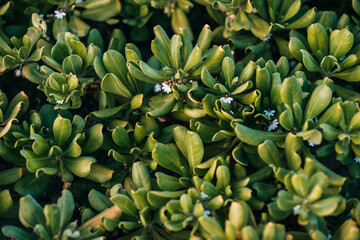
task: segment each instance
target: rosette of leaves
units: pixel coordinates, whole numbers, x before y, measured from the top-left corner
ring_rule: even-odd
[[[96,124],[85,130],[85,122],[80,116],[76,115],[71,120],[60,115],[52,114],[50,109],[48,109],[52,124],[48,135],[42,135],[35,133],[31,134],[29,138],[33,140],[31,147],[22,149],[20,153],[26,160],[26,166],[29,171],[36,174],[44,173],[50,175],[59,174],[64,182],[69,182],[73,180],[73,175],[83,178],[89,179],[93,181],[103,183],[110,180],[114,171],[96,163],[96,159],[88,155],[97,151],[101,146],[103,141],[102,128],[102,124]]]
[[[224,24],[223,37],[228,38],[237,48],[244,49],[251,51],[256,55],[263,55],[265,51],[271,50],[272,45],[276,45],[280,54],[289,58],[291,57],[287,46],[288,40],[288,30],[305,28],[314,22],[316,15],[315,8],[310,9],[302,4],[301,0],[267,1],[253,1],[251,4],[248,0],[227,2],[227,1],[209,1],[213,9],[225,12],[226,15]],[[274,44],[270,44],[269,39],[274,39]],[[214,17],[219,14],[210,14]]]
[[[35,233],[38,237],[18,227],[7,225],[2,227],[2,231],[5,236],[16,239],[29,239],[29,240],[41,238],[40,239],[95,239],[100,236],[98,232],[92,232],[88,229],[79,230],[76,221],[71,222],[75,205],[74,199],[70,191],[64,190],[61,197],[58,199],[56,204],[47,204],[44,208],[30,195],[20,198],[19,218],[24,227],[32,228]]]
[[[214,238],[221,239],[235,239],[241,235],[243,239],[247,239],[239,232],[246,226],[251,225],[256,228],[256,222],[249,206],[243,201],[238,202],[236,201],[231,202],[229,210],[225,207],[217,209],[219,213],[213,212],[210,217],[210,212],[202,202],[203,194],[202,195],[191,187],[186,194],[181,195],[179,199],[169,201],[160,211],[160,218],[164,222],[164,226],[170,230],[176,232],[186,228],[188,224],[190,226],[194,229],[191,232],[191,237],[198,238],[202,237],[206,239]]]
[[[146,41],[149,36],[149,30],[145,26],[153,14],[150,8],[148,1],[142,1],[126,0],[125,5],[119,15],[123,18],[122,22],[132,27],[130,34],[131,38],[135,41]]]
[[[281,110],[281,100],[279,97],[279,89],[282,82],[286,77],[294,75],[304,82],[306,82],[306,77],[303,72],[297,71],[300,67],[295,68],[290,74],[289,67],[289,63],[287,58],[283,57],[278,60],[276,64],[271,60],[266,62],[262,58],[255,62],[251,61],[246,65],[237,67],[231,57],[224,57],[222,64],[222,72],[217,77],[213,77],[205,67],[202,71],[201,80],[206,86],[212,89],[212,92],[207,94],[202,101],[204,108],[208,115],[228,121],[238,118],[245,120],[253,116],[256,118],[262,116],[269,120],[269,116],[264,114],[265,110],[270,112],[271,109],[277,112]],[[274,116],[274,112],[270,115]]]
[[[332,84],[331,80],[327,79],[313,89],[310,95],[303,92],[298,78],[294,77],[290,77],[285,79],[283,83],[279,85],[278,94],[282,103],[282,107],[278,116],[280,126],[282,127],[282,131],[274,132],[267,132],[260,130],[251,128],[241,123],[231,123],[234,127],[236,135],[242,142],[254,146],[259,146],[258,150],[261,158],[268,164],[272,164],[278,161],[276,155],[280,154],[281,148],[278,152],[276,145],[281,146],[285,151],[285,162],[288,168],[296,171],[301,165],[301,159],[299,156],[303,147],[303,141],[307,141],[309,146],[314,146],[322,143],[323,136],[321,126],[325,124],[336,127],[342,116],[342,112],[340,103],[336,101],[332,102],[333,93],[331,88]],[[304,99],[308,99],[305,106],[303,105]],[[284,144],[279,144],[285,140]]]
[[[152,67],[140,60],[136,61],[128,61],[127,65],[130,73],[133,78],[138,80],[155,84],[154,91],[159,94],[150,99],[147,116],[155,118],[166,114],[172,111],[177,112],[185,119],[189,120],[191,118],[204,116],[204,112],[200,107],[200,102],[204,94],[201,88],[198,87],[198,83],[192,80],[200,78],[201,72],[203,67],[207,68],[209,72],[214,73],[219,72],[221,63],[225,54],[231,55],[230,47],[215,46],[209,50],[212,32],[206,24],[199,36],[196,46],[193,47],[190,36],[185,28],[181,28],[181,35],[174,35],[170,40],[164,30],[159,26],[154,27],[154,32],[156,37],[152,42],[151,46],[154,56],[161,62],[156,65],[159,67]]]
[[[354,35],[346,28],[332,30],[329,35],[324,26],[319,23],[316,23],[309,26],[307,30],[307,39],[297,33],[290,35],[289,49],[294,58],[303,63],[307,70],[310,72],[316,73],[322,77],[328,77],[334,80],[337,79],[343,80],[349,83],[359,81],[357,76],[358,76],[360,69],[358,57],[358,43],[354,39]]]
[[[148,170],[144,163],[140,162],[135,162],[132,167],[132,177],[126,179],[124,185],[125,189],[119,189],[110,199],[123,213],[122,217],[118,226],[123,230],[123,239],[127,239],[131,237],[135,237],[147,239],[150,235],[158,239],[173,237],[180,239],[188,239],[189,233],[188,231],[184,231],[172,233],[164,228],[157,216],[160,208],[171,199],[180,197],[185,191],[154,191],[155,186]]]
[[[108,144],[108,146],[103,146],[114,159],[127,167],[131,166],[133,162],[139,159],[140,160],[153,169],[155,169],[156,165],[151,158],[151,153],[154,148],[157,141],[155,140],[154,135],[159,133],[159,128],[155,120],[151,119],[147,119],[145,116],[141,117],[141,121],[136,123],[134,128],[128,124],[125,127],[121,126],[116,126],[111,132],[112,144]]]
[[[291,214],[298,215],[297,220],[298,224],[304,226],[309,233],[312,231],[318,230],[327,236],[328,232],[327,226],[324,217],[329,216],[336,216],[340,214],[345,210],[346,202],[344,198],[338,194],[341,190],[333,192],[330,181],[331,174],[330,177],[322,171],[317,171],[317,167],[314,160],[308,159],[305,163],[304,169],[301,169],[296,172],[278,168],[274,168],[275,177],[285,185],[286,189],[280,190],[277,195],[276,199],[272,203],[268,204],[269,212],[270,216],[275,220],[281,220],[286,218]],[[329,171],[326,167],[324,171]]]
[[[65,110],[70,109],[76,109],[81,107],[82,103],[81,97],[83,96],[84,92],[85,83],[80,83],[76,75],[69,73],[68,75],[64,75],[56,72],[54,72],[47,78],[43,86],[48,102],[55,105],[55,109],[59,108]]]
[[[23,68],[23,76],[34,83],[39,84],[38,88],[46,93],[49,103],[57,104],[56,108],[66,109],[71,108],[79,108],[81,105],[81,97],[84,93],[83,88],[93,82],[95,77],[92,65],[94,58],[96,57],[100,50],[96,45],[91,44],[86,48],[84,44],[80,42],[79,38],[71,33],[59,34],[60,38],[53,47],[51,44],[42,42],[45,46],[45,51],[41,60],[47,65],[42,65],[38,71],[36,64],[27,65],[29,66]]]
[[[174,128],[173,133],[176,145],[176,149],[174,145],[166,145],[160,142],[156,143],[152,155],[154,161],[160,166],[176,174],[170,174],[160,171],[156,173],[157,182],[160,188],[165,191],[173,191],[185,188],[195,187],[199,193],[202,192],[208,196],[210,210],[214,210],[226,203],[228,199],[244,200],[246,201],[251,198],[251,190],[245,186],[249,183],[249,178],[234,178],[239,181],[233,182],[232,171],[229,170],[229,158],[225,160],[223,156],[231,150],[224,150],[218,149],[216,155],[207,160],[202,163],[204,156],[204,146],[199,135],[194,132],[187,130],[185,127],[179,126]]]
[[[54,16],[54,20],[52,29],[54,38],[57,39],[60,32],[67,32],[69,31],[75,34],[79,37],[83,37],[87,35],[90,29],[90,27],[88,23],[83,20],[89,20],[99,22],[106,22],[109,24],[114,24],[118,22],[118,20],[112,18],[116,16],[120,12],[121,8],[121,4],[119,0],[104,0],[98,1],[88,0],[84,1],[68,0],[64,1],[56,0],[46,0],[51,4],[57,6],[57,8],[54,12],[54,15],[49,15]]]
[[[339,116],[339,121],[337,125],[326,123],[326,122],[319,125],[322,131],[324,138],[330,142],[326,145],[321,148],[317,151],[318,156],[324,158],[325,156],[329,156],[329,154],[337,154],[337,159],[343,164],[348,166],[348,169],[351,176],[358,178],[360,177],[360,168],[358,164],[360,153],[359,149],[360,149],[359,143],[358,141],[360,133],[360,127],[359,123],[360,119],[360,114],[358,110],[358,104],[351,101],[346,101],[337,104],[338,108],[337,113],[342,115]]]
[[[0,90],[0,138],[1,138],[10,130],[13,123],[17,123],[19,118],[26,112],[29,106],[29,99],[27,95],[23,92],[21,92],[14,97],[9,104],[6,94],[4,93]]]
[[[22,68],[27,67],[33,62],[38,62],[41,58],[44,48],[42,47],[35,47],[41,36],[41,32],[34,27],[30,27],[25,35],[20,39],[15,36],[11,37],[10,40],[13,47],[9,46],[5,40],[1,38],[0,43],[0,58],[1,56],[0,65],[0,72],[3,73],[7,71],[13,70],[17,68],[15,75],[19,78],[22,74]]]

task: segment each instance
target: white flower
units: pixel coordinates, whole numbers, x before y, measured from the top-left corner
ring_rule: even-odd
[[[267,111],[269,110],[264,110],[264,114],[269,117],[270,117],[274,116],[275,110],[271,110]]]
[[[157,93],[161,91],[161,85],[160,84],[156,84],[154,87],[154,92]]]
[[[266,42],[270,40],[272,35],[270,32],[266,37],[262,38],[260,38],[261,41]]]
[[[235,15],[233,14],[232,14],[228,16],[228,19],[231,21],[235,19]]]
[[[201,192],[200,195],[201,195],[201,199],[205,199],[209,197],[208,195],[203,192]]]
[[[268,127],[267,131],[269,131],[269,132],[276,129],[277,128],[279,123],[277,119],[275,119],[275,121],[274,119]]]
[[[205,210],[203,213],[203,216],[207,217],[208,216],[209,216],[211,212],[209,210]]]
[[[360,163],[360,157],[356,156],[354,159],[354,160],[356,163]]]
[[[55,17],[58,19],[63,19],[64,16],[66,16],[66,13],[61,11],[55,10],[54,13],[55,13]]]
[[[254,13],[254,14],[258,13],[257,9],[254,7],[253,6],[252,13]]]
[[[317,145],[319,145],[313,142],[308,141],[309,146],[313,147]]]
[[[299,204],[297,205],[293,208],[294,211],[298,211],[296,210],[300,209],[300,205]]]
[[[64,102],[64,100],[57,100],[56,98],[56,104],[58,104],[62,105]]]
[[[22,73],[21,69],[17,69],[15,72],[15,76],[17,77],[21,77]]]
[[[71,236],[71,238],[78,238],[80,236],[80,232],[78,231],[77,231],[73,232],[73,234]]]
[[[232,104],[230,103],[234,100],[233,99],[232,97],[221,97],[220,100],[225,103]]]
[[[171,87],[167,84],[166,83],[162,83],[162,90],[167,93],[171,93],[172,91]]]

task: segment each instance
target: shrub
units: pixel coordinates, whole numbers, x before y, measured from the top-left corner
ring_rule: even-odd
[[[0,239],[83,239],[193,239],[266,240],[297,239],[343,239],[360,240],[360,199],[359,190],[360,168],[360,19],[360,1],[240,0],[236,1],[182,0],[173,1],[109,0],[19,0],[0,1]]]

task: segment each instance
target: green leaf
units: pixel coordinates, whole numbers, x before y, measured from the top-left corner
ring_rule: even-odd
[[[7,214],[13,205],[13,201],[10,194],[9,190],[4,190],[0,192],[0,216],[2,217],[6,215],[4,214]]]
[[[113,206],[113,204],[106,195],[92,188],[88,195],[88,199],[91,206],[93,208],[97,211],[100,212],[104,211],[104,210]]]
[[[103,132],[102,134],[103,125],[101,124],[96,124],[90,128],[86,134],[86,139],[84,143],[82,145],[82,152],[85,153],[92,153],[96,151],[102,146],[103,142]]]
[[[127,132],[124,127],[119,126],[115,128],[112,133],[112,138],[115,143],[116,144],[122,148],[129,149],[132,147],[130,139]]]
[[[294,106],[295,103],[297,103],[301,105],[302,101],[302,91],[301,86],[297,78],[293,76],[292,77],[286,78],[282,84],[280,91],[280,94],[282,99],[284,103],[291,107]]]
[[[60,209],[56,204],[52,204],[50,205],[46,205],[44,208],[44,213],[46,220],[46,227],[49,234],[54,236],[59,233],[58,232],[60,229],[61,218]]]
[[[274,142],[280,141],[284,140],[287,134],[288,133],[278,132],[267,132],[259,130],[252,129],[241,124],[237,123],[235,126],[235,131],[237,138],[246,143],[253,146],[257,146],[262,143],[266,140],[270,140]]]
[[[353,45],[354,41],[354,37],[352,33],[346,28],[345,28],[341,30],[334,30],[330,35],[330,49],[329,54],[332,55],[338,59],[339,59],[348,53],[351,49]]]
[[[132,177],[134,185],[135,185],[136,189],[143,188],[144,188],[149,191],[151,190],[151,177],[149,172],[147,168],[144,163],[140,161],[133,164],[132,171]]]
[[[20,201],[19,215],[19,219],[24,226],[26,227],[30,227],[34,228],[37,224],[45,225],[46,222],[42,207],[36,201],[31,195],[27,195],[27,196],[21,198]]]
[[[25,231],[20,228],[13,226],[5,226],[1,228],[4,235],[10,238],[13,238],[17,240],[34,240],[39,239],[33,235]]]
[[[195,167],[201,163],[204,153],[204,149],[203,144],[200,137],[197,133],[191,131],[187,131],[186,136],[186,141],[187,157],[191,171],[193,172]]]
[[[103,91],[111,93],[122,96],[126,98],[132,98],[132,94],[130,92],[126,87],[116,75],[112,73],[107,73],[101,82],[101,88]]]
[[[62,192],[62,196],[57,200],[57,204],[60,210],[61,216],[60,230],[64,230],[66,226],[67,227],[71,220],[72,218],[74,208],[75,210],[75,206],[74,199],[72,193],[68,190],[63,190]]]
[[[30,174],[25,176],[15,183],[14,187],[14,191],[18,193],[23,196],[29,194],[30,194],[34,197],[38,197],[39,196],[46,191],[49,181],[49,176],[45,174],[40,174],[39,178],[34,176],[36,175]]]
[[[74,174],[79,177],[85,177],[88,175],[89,175],[91,169],[91,165],[96,162],[96,159],[91,157],[81,156],[82,157],[74,158],[63,158],[63,161],[66,167]]]
[[[135,205],[131,199],[127,196],[122,194],[117,194],[109,199],[122,211],[126,214],[132,217],[137,218],[138,218],[138,212]]]
[[[7,185],[12,184],[18,181],[22,177],[23,169],[21,168],[10,168],[12,169],[5,170],[0,172],[0,185]],[[1,207],[1,203],[0,205]]]
[[[72,74],[78,75],[81,73],[82,65],[83,65],[83,61],[80,56],[76,55],[70,55],[65,58],[62,64],[62,67],[65,73],[69,74],[70,73],[74,73]]]
[[[321,84],[314,89],[305,109],[305,113],[304,122],[308,120],[312,120],[326,109],[330,103],[332,98],[332,90],[325,84]]]
[[[263,143],[258,145],[258,152],[262,160],[269,165],[273,164],[274,165],[277,167],[281,167],[283,165],[282,164],[279,151],[275,144],[270,140],[265,140]]]
[[[161,166],[167,169],[177,173],[181,176],[183,174],[181,170],[182,166],[183,166],[180,160],[180,158],[176,151],[171,147],[164,144],[158,142],[158,143],[155,144],[155,148],[152,152],[152,156],[153,160]]]
[[[308,42],[313,53],[317,53],[320,49],[322,53],[324,56],[328,55],[329,43],[329,39],[328,35],[324,26],[318,23],[317,23],[310,25],[307,31]]]
[[[67,141],[68,141],[70,136],[72,132],[72,125],[69,119],[63,118],[62,116],[58,115],[58,116],[55,120],[53,126],[53,132],[57,145],[60,147],[64,146]]]

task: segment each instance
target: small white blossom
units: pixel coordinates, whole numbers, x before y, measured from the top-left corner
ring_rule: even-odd
[[[278,126],[279,123],[277,119],[275,119],[275,121],[274,119],[268,127],[267,131],[270,131],[268,132],[275,130]]]
[[[80,236],[80,232],[78,231],[77,231],[73,232],[73,234],[71,236],[71,238],[78,238]]]
[[[354,159],[354,160],[356,163],[360,163],[360,157],[356,156]]]
[[[313,142],[308,141],[309,146],[313,147],[317,145],[319,145]]]
[[[21,69],[17,69],[15,72],[15,76],[17,77],[21,77],[22,73]]]
[[[203,192],[201,192],[200,195],[201,195],[201,199],[205,199],[209,197],[208,195]]]
[[[66,13],[61,11],[55,10],[54,13],[56,18],[59,19],[63,19],[64,16],[66,16]]]
[[[58,104],[62,105],[64,102],[64,100],[57,100],[56,98],[56,104]]]
[[[235,15],[233,14],[232,14],[228,16],[228,19],[231,21],[235,19]]]
[[[230,104],[231,104],[231,103],[233,100],[233,98],[231,97],[221,97],[220,100],[225,103]]]
[[[264,114],[269,117],[270,117],[274,116],[275,110],[271,110],[267,111],[269,110],[264,110]]]
[[[254,14],[258,13],[257,9],[254,7],[253,6],[252,13],[254,13]]]
[[[162,90],[167,93],[171,93],[172,91],[171,87],[167,84],[166,83],[162,83]]]
[[[206,210],[203,212],[203,216],[207,217],[208,216],[212,213],[208,210]]]
[[[293,208],[294,211],[298,211],[296,210],[300,209],[300,205],[299,204],[297,205]]]
[[[154,92],[157,93],[161,91],[161,85],[160,84],[156,84],[154,87]]]
[[[266,37],[262,38],[260,38],[261,41],[266,42],[270,40],[272,35],[270,32]]]

